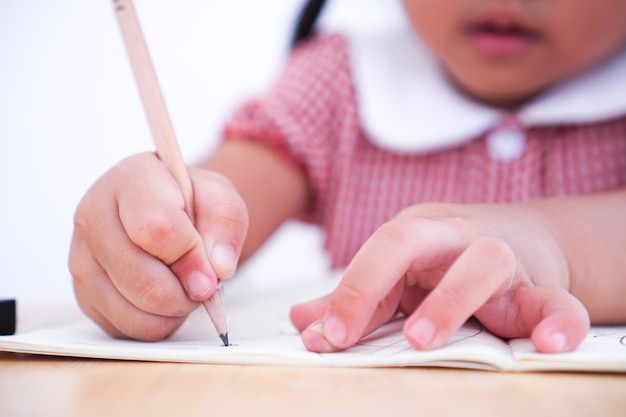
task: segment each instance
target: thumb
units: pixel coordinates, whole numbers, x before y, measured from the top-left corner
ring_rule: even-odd
[[[246,236],[249,222],[247,206],[232,184],[223,176],[213,172],[205,171],[196,171],[197,175],[194,181],[194,201],[196,213],[195,226],[204,243],[205,255],[208,259],[213,270],[219,279],[226,279],[232,276],[235,272]]]
[[[556,353],[570,351],[576,348],[582,341],[589,330],[590,320],[588,313],[583,304],[570,293],[562,288],[547,286],[524,288],[519,296],[526,299],[521,305],[533,305],[538,307],[522,311],[522,323],[529,323],[531,339],[537,351],[544,353]]]

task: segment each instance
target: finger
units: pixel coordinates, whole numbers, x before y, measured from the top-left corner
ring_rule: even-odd
[[[290,311],[290,320],[299,332],[302,332],[315,322],[322,318],[329,305],[331,294],[319,298],[294,305]],[[411,287],[404,287],[399,304],[399,311],[406,314],[412,312],[421,302],[425,297],[427,293],[425,290],[415,286]],[[375,322],[370,322],[369,328],[373,331],[378,327]],[[367,330],[363,333],[368,334]]]
[[[74,259],[87,259],[93,256],[93,261],[101,266],[121,294],[140,310],[150,313],[168,316],[183,316],[198,305],[188,298],[178,279],[167,266],[131,241],[118,216],[118,206],[114,198],[114,190],[115,179],[111,179],[113,172],[100,180],[89,190],[78,206],[75,217],[75,231],[73,245],[76,255]]]
[[[347,347],[338,347],[329,343],[327,334],[332,334],[338,330],[345,332],[345,325],[336,318],[332,316],[328,317],[324,314],[319,314],[320,305],[312,305],[313,308],[308,311],[310,315],[305,319],[309,323],[304,331],[301,332],[302,343],[310,350],[316,352],[329,352],[344,349]],[[360,333],[359,339],[366,336],[391,319],[396,313],[404,282],[400,280],[386,297],[379,303],[379,307],[375,311]],[[325,310],[328,310],[332,294],[326,300]],[[316,320],[313,318],[316,313],[318,314]],[[317,306],[318,312],[314,312]]]
[[[525,336],[529,334],[536,349],[543,353],[556,353],[574,350],[579,345],[588,333],[590,322],[588,313],[580,301],[567,291],[561,288],[548,286],[522,288],[516,298],[516,304],[528,306],[535,306],[535,308],[528,308],[520,310],[520,320],[526,327]]]
[[[441,223],[425,219],[408,219],[398,218],[380,227],[364,244],[348,267],[340,283],[331,296],[327,309],[321,322],[312,324],[303,334],[303,341],[309,350],[324,352],[344,349],[355,344],[372,326],[378,326],[390,319],[396,313],[403,284],[402,279],[409,269],[430,268],[441,263],[449,262],[450,253],[458,252],[459,240],[449,227]]]
[[[114,287],[105,272],[89,254],[80,234],[75,234],[71,247],[69,264],[73,279],[77,301],[84,313],[98,324],[109,334],[114,337],[128,337],[141,340],[150,341],[160,340],[174,332],[183,322],[186,316],[170,317],[147,313],[139,309],[123,297],[121,293]]]
[[[446,343],[467,320],[471,316],[490,299],[499,296],[510,287],[516,273],[517,265],[514,253],[506,243],[496,238],[486,237],[476,240],[463,252],[437,285],[405,323],[404,330],[407,338],[417,349],[430,349],[439,347]]]
[[[220,279],[227,279],[234,274],[247,232],[249,221],[247,207],[239,194],[226,178],[218,174],[204,170],[195,170],[194,183],[195,207],[197,215],[196,227],[204,243],[212,268]]]
[[[128,247],[130,254],[147,265],[155,263],[148,261],[146,254],[159,259],[173,271],[180,281],[191,299],[197,301],[203,301],[210,297],[217,284],[217,277],[208,260],[203,240],[185,210],[183,197],[179,187],[165,166],[152,155],[138,161],[134,160],[132,166],[124,165],[118,168],[119,174],[124,179],[114,184],[114,192],[117,202],[117,211],[123,230],[115,237],[123,241],[125,233],[133,244],[146,253]],[[114,208],[103,216],[109,216],[115,212]],[[107,253],[112,248],[107,248],[101,253]],[[109,220],[114,223],[115,218]]]
[[[97,290],[106,295],[106,304],[88,304],[84,299],[78,303],[82,311],[102,328],[109,335],[116,338],[129,338],[142,341],[153,342],[161,340],[173,334],[185,321],[186,317],[169,317],[150,314],[137,309],[119,294],[114,287],[103,286],[97,286]]]
[[[290,317],[291,321],[298,331],[302,332],[314,322],[320,320],[329,305],[331,294],[319,298],[292,306],[290,313]]]
[[[181,274],[181,280],[164,263],[136,245],[129,239],[121,225],[115,222],[115,214],[110,212],[102,214],[103,224],[93,225],[91,232],[103,238],[89,239],[88,247],[98,264],[102,266],[119,292],[129,301],[139,309],[149,313],[171,316],[184,315],[193,309],[198,305],[186,295],[192,296],[194,290],[199,289],[198,294],[206,294],[209,290],[204,288],[204,282],[195,278],[193,270],[186,275]],[[187,292],[181,285],[181,281],[187,286]]]

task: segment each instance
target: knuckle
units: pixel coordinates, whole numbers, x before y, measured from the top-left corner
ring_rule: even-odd
[[[412,239],[415,235],[415,226],[412,219],[408,217],[397,217],[379,227],[376,234],[381,238],[389,241],[388,244],[402,244]]]
[[[88,226],[90,217],[83,201],[81,201],[78,205],[76,210],[74,214],[73,221],[74,229],[77,231],[82,233],[86,232],[89,228]]]
[[[212,215],[220,219],[220,221],[228,224],[237,229],[243,230],[247,229],[249,222],[248,211],[246,206],[241,199],[227,199],[229,200],[216,201],[211,206]]]
[[[91,194],[89,191],[79,202],[74,213],[73,218],[74,236],[88,236],[95,217],[97,217],[97,211],[93,209],[93,203],[91,203]]]
[[[357,285],[349,280],[344,280],[339,288],[341,299],[344,300],[344,303],[359,302],[369,299],[369,294],[366,292],[364,287]]]
[[[231,181],[223,175],[212,171],[194,169],[198,174],[196,187],[197,186],[198,191],[196,204],[200,204],[202,208],[218,218],[222,218],[227,221],[231,221],[236,224],[248,225],[248,209],[243,199],[237,191]]]
[[[450,217],[456,217],[459,211],[459,205],[451,203],[422,203],[402,209],[396,216],[396,218],[401,219],[420,217],[430,219],[442,219]]]
[[[84,285],[90,281],[100,278],[94,271],[94,264],[96,263],[83,253],[84,248],[78,248],[79,242],[78,244],[75,240],[71,245],[67,262],[68,269],[72,278],[76,293]]]
[[[158,162],[159,160],[154,152],[143,152],[131,155],[130,155],[113,166],[108,172],[112,175],[118,175],[124,178],[135,176],[137,172],[142,172],[145,166]]]
[[[161,247],[169,241],[176,230],[174,226],[172,217],[169,217],[160,211],[156,210],[150,210],[138,217],[136,221],[126,225],[126,231],[133,242],[137,245],[143,248],[151,248],[156,249]]]
[[[170,293],[166,285],[159,281],[144,279],[139,287],[141,291],[137,299],[136,304],[138,308],[148,313],[159,314],[163,313],[164,306],[172,305],[174,300],[171,300]]]
[[[454,317],[467,314],[471,307],[468,305],[468,301],[465,295],[453,288],[447,287],[441,287],[437,289],[438,297],[441,301],[441,305],[446,306],[446,310],[448,310],[448,316]]]
[[[488,259],[491,266],[503,274],[510,276],[514,275],[517,263],[515,253],[509,244],[505,241],[499,238],[491,236],[485,236],[477,239],[473,244],[479,253],[486,259]]]
[[[77,253],[77,251],[75,247],[76,243],[72,242],[67,260],[67,265],[71,275],[75,278],[76,276],[81,274],[82,265],[84,261],[82,259]]]
[[[84,281],[85,275],[82,270],[83,269],[82,264],[83,264],[71,250],[68,259],[68,268],[73,280],[75,283]]]
[[[205,183],[215,184],[226,189],[234,189],[234,186],[230,180],[224,175],[218,172],[213,171],[195,167],[191,167],[190,169],[192,173],[196,174],[198,178],[198,181]]]
[[[88,281],[90,277],[86,274],[80,273],[82,272],[71,271],[72,281],[74,294],[78,305],[81,309],[86,312],[86,307],[89,305],[90,293],[88,290]]]

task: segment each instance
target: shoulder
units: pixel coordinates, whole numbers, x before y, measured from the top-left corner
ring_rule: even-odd
[[[330,129],[334,124],[330,122],[356,106],[347,43],[346,39],[342,35],[334,34],[321,34],[293,49],[281,74],[274,85],[269,91],[265,98],[265,104],[284,116],[280,120],[288,120],[292,123],[310,127],[314,125],[321,129]]]
[[[345,37],[339,34],[320,34],[312,39],[295,47],[292,51],[287,62],[283,76],[299,83],[309,81],[319,81],[321,80],[332,83],[341,82],[345,81],[344,76],[350,77],[350,69],[348,47],[348,43]]]

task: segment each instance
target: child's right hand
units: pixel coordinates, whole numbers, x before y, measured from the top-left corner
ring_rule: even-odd
[[[248,213],[245,203],[228,180],[218,174],[206,170],[194,169],[190,171],[194,192],[195,225],[186,213],[180,189],[164,164],[153,154],[140,154],[122,161],[104,175],[93,185],[80,202],[75,215],[75,228],[70,250],[69,265],[74,281],[76,296],[82,310],[112,336],[154,341],[169,335],[181,325],[189,313],[212,295],[219,280],[229,278],[234,272],[248,228]]]

